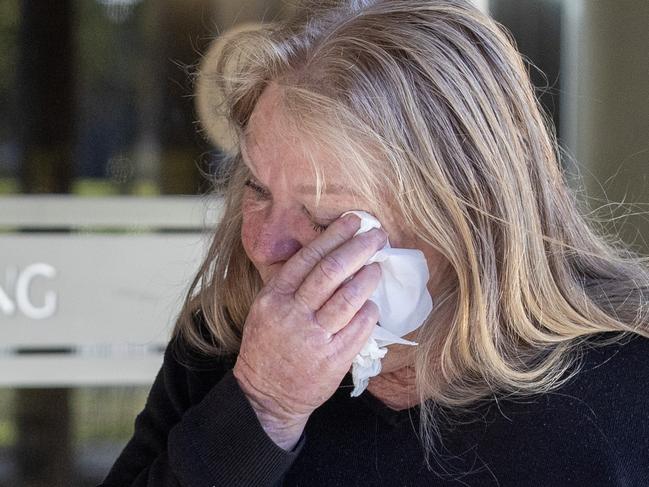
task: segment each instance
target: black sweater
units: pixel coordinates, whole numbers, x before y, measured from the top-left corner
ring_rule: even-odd
[[[162,368],[156,378],[143,411],[137,416],[133,435],[104,481],[103,486],[189,486],[193,487],[234,486],[495,486],[538,487],[561,486],[649,486],[649,392],[649,340],[633,335],[622,344],[595,348],[587,342],[580,350],[583,360],[580,372],[558,391],[525,399],[500,398],[477,408],[475,415],[462,417],[462,424],[442,425],[442,444],[435,442],[441,455],[433,473],[425,468],[418,436],[419,407],[401,411],[391,410],[366,390],[359,398],[350,398],[351,376],[347,374],[336,393],[312,414],[300,441],[291,453],[276,446],[265,433],[231,371],[236,356],[200,360],[182,351],[186,348],[177,339],[167,347]],[[589,339],[611,338],[608,332]]]

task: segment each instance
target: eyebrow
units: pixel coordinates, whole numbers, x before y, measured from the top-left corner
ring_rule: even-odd
[[[327,184],[321,194],[330,194],[337,195],[344,194],[353,195],[349,188],[345,186],[337,184]],[[240,146],[240,152],[243,163],[250,168],[254,176],[255,174],[254,165],[248,157],[243,142]],[[316,185],[305,184],[297,186],[297,191],[302,194],[315,194],[317,189]]]
[[[340,185],[334,184],[330,184],[325,186],[325,191],[323,191],[323,194],[337,194],[335,195],[343,194],[347,194],[351,195],[352,193],[347,187]],[[317,189],[315,185],[300,185],[297,189],[299,193],[306,194],[315,194]]]

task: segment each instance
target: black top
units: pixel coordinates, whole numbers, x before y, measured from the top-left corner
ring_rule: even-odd
[[[478,408],[475,415],[459,424],[442,426],[443,447],[436,443],[443,462],[433,465],[437,474],[426,469],[418,436],[419,407],[394,412],[367,391],[357,398],[350,397],[351,375],[347,374],[336,393],[313,413],[295,450],[288,453],[276,445],[266,434],[231,371],[236,356],[207,359],[172,352],[186,349],[176,340],[167,347],[162,368],[156,378],[143,411],[137,416],[133,435],[104,481],[103,486],[186,486],[197,487],[230,486],[480,486],[548,487],[553,486],[649,486],[649,392],[649,340],[633,334],[620,344],[594,348],[587,341],[580,350],[583,360],[580,372],[557,392],[521,399],[499,399]],[[610,332],[589,339],[611,338]]]

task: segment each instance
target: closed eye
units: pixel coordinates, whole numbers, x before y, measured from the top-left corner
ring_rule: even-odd
[[[312,226],[315,231],[320,233],[327,229],[329,225],[330,224],[320,224],[316,222],[311,214],[306,207],[305,209],[304,207],[304,211],[312,222]]]
[[[258,196],[266,198],[270,198],[270,193],[266,190],[257,184],[251,179],[247,179],[244,185],[249,187],[258,194]]]
[[[251,179],[247,179],[244,184],[252,189],[256,193],[257,197],[269,199],[271,195],[267,190],[259,185]],[[312,220],[312,227],[316,232],[320,233],[326,230],[329,225],[325,225],[317,223]],[[305,207],[305,213],[312,219],[311,215]]]

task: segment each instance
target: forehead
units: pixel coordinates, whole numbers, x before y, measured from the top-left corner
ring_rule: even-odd
[[[282,172],[289,176],[291,181],[295,183],[294,189],[299,193],[308,195],[317,193],[317,188],[315,171],[309,163],[303,160],[298,160],[288,155],[283,156],[278,159],[263,155],[263,151],[257,150],[256,153],[261,155],[261,164],[255,162],[259,158],[250,155],[244,144],[241,144],[241,153],[244,164],[251,168],[254,174],[262,174],[270,172],[276,174]],[[355,194],[352,187],[346,184],[341,176],[330,168],[327,170],[321,170],[322,180],[323,178],[321,191],[326,194],[345,195],[353,196]]]
[[[282,173],[295,183],[295,190],[306,193],[315,193],[316,168],[322,178],[324,185],[323,191],[332,194],[354,194],[353,185],[341,175],[339,163],[334,155],[326,151],[323,145],[318,143],[299,130],[299,125],[285,118],[276,92],[268,88],[262,95],[256,105],[240,143],[241,154],[245,164],[252,168],[253,172],[259,176],[270,177]]]

